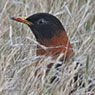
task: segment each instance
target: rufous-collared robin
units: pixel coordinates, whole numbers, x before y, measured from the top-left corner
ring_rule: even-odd
[[[46,47],[47,47],[47,49],[43,49],[40,45],[37,45],[37,56],[43,55],[50,56],[54,57],[54,58],[58,57],[62,52],[63,54],[62,59],[65,60],[70,56],[74,54],[74,52],[68,38],[65,30],[63,26],[59,20],[54,16],[50,14],[46,13],[38,13],[31,16],[27,17],[12,17],[10,18],[14,20],[28,25],[32,31],[35,36],[36,40],[42,45]],[[49,68],[53,65],[49,64],[51,65],[48,65],[48,69]]]
[[[37,49],[38,47],[37,52],[37,56],[40,55],[58,56],[61,53],[65,54],[63,56],[63,60],[65,56],[65,59],[69,57],[69,56],[74,54],[74,52],[71,45],[69,41],[65,30],[63,26],[59,20],[54,16],[50,14],[46,13],[38,13],[31,16],[27,17],[12,17],[10,18],[16,21],[24,23],[28,25],[32,31],[36,38],[36,39],[40,44],[45,46],[48,47],[46,50],[41,47],[38,44]]]

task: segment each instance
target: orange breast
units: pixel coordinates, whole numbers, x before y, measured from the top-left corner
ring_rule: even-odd
[[[61,53],[64,53],[63,59],[65,57],[66,58],[73,54],[74,54],[72,47],[69,41],[65,31],[61,31],[58,35],[56,35],[50,39],[46,40],[48,39],[43,39],[42,44],[47,47],[49,47],[45,50],[39,46],[37,46],[38,50],[37,51],[37,55],[44,55],[57,56]]]

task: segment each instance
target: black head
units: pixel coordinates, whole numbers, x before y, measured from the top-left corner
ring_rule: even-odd
[[[46,39],[47,39],[47,40],[52,38],[54,36],[60,34],[60,31],[63,30],[64,30],[64,29],[60,21],[54,16],[50,14],[46,13],[38,13],[31,16],[27,17],[12,17],[11,19],[15,20],[19,22],[25,23],[26,24],[30,27],[34,34],[38,42],[39,41],[41,44],[41,40]]]
[[[54,16],[50,14],[46,13],[38,13],[36,14],[35,14],[31,16],[26,19],[27,21],[32,22],[32,26],[31,23],[29,26],[35,35],[35,38],[36,36],[37,40],[45,38],[43,39],[49,39],[53,37],[51,36],[58,35],[59,34],[58,30],[59,31],[63,29],[63,27],[60,21]]]

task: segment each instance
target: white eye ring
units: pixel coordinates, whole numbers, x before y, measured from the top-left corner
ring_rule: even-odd
[[[46,24],[48,22],[46,20],[42,18],[43,19],[39,19],[37,22],[37,24]]]

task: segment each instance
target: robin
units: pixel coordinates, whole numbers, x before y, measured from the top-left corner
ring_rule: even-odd
[[[57,57],[62,53],[63,53],[63,57],[61,58],[66,59],[70,56],[74,54],[74,52],[70,43],[66,34],[66,32],[63,26],[59,20],[54,16],[50,14],[46,13],[38,13],[31,16],[27,17],[11,17],[11,19],[17,21],[28,25],[32,31],[35,36],[37,41],[42,45],[48,48],[46,49],[43,48],[39,45],[37,45],[37,56],[42,55],[51,56],[56,58]]]
[[[35,36],[36,40],[40,43],[37,45],[37,56],[45,55],[48,56],[52,56],[53,58],[57,58],[62,52],[63,54],[63,55],[61,59],[65,60],[69,58],[69,56],[70,56],[74,54],[74,52],[68,38],[65,30],[63,26],[59,20],[54,16],[50,14],[46,13],[38,13],[31,16],[27,17],[11,17],[11,19],[17,21],[28,25],[32,31]],[[52,64],[48,65],[48,67],[49,69],[46,71],[50,71],[48,70],[52,67]],[[48,48],[46,49],[42,48],[41,45],[45,46],[46,47]],[[58,64],[57,64],[55,68],[59,67],[60,66],[62,65]],[[52,82],[55,78],[54,76],[53,79],[51,80]]]

